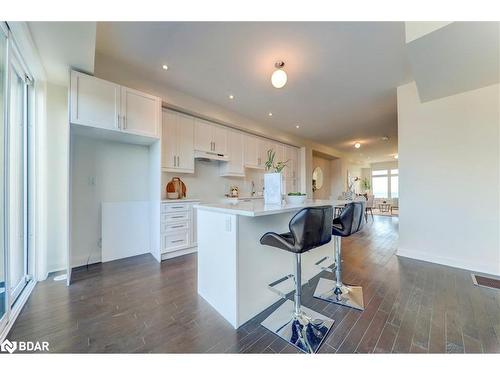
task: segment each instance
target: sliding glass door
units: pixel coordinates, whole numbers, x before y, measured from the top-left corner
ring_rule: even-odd
[[[5,145],[6,141],[5,136],[6,112],[5,108],[7,87],[6,83],[7,73],[7,38],[6,34],[0,27],[0,333],[6,323],[7,313],[7,250],[7,246],[5,234],[5,219],[6,215],[5,194],[5,184],[6,178],[5,169]]]
[[[10,56],[9,72],[10,76],[8,136],[8,203],[8,228],[9,247],[10,301],[12,305],[17,299],[29,280],[28,275],[28,251],[27,228],[28,224],[27,203],[28,150],[27,103],[28,84],[26,73],[23,69],[19,57],[13,52]]]

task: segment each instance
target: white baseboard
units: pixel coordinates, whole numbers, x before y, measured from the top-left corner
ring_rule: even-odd
[[[6,337],[16,320],[23,307],[27,301],[37,282],[35,280],[31,280],[26,286],[24,291],[21,294],[11,310],[9,320],[3,330],[0,334],[0,343],[4,341]]]
[[[161,254],[161,260],[165,260],[169,259],[188,254],[192,253],[197,252],[197,247],[192,247],[190,248],[184,249],[176,251],[170,252],[165,253]]]
[[[427,253],[398,248],[397,255],[400,256],[419,260],[443,265],[467,270],[477,272],[493,275],[500,276],[500,268],[494,268],[495,265],[479,262],[478,261],[472,262],[460,259],[445,257],[434,254]]]

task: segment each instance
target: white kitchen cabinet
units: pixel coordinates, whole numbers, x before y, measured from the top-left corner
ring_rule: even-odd
[[[169,172],[194,173],[194,118],[183,114],[171,111],[163,111],[162,118],[162,170]]]
[[[195,119],[194,138],[194,147],[196,151],[213,152],[225,155],[227,152],[227,134],[228,130],[225,128],[200,119]]]
[[[248,168],[263,168],[259,164],[259,138],[251,135],[246,134],[243,136],[244,148],[244,166]]]
[[[158,138],[159,136],[161,102],[159,98],[136,90],[125,87],[121,87],[121,108],[122,130],[128,133],[141,135]]]
[[[120,106],[121,106],[120,99],[121,94],[119,85],[85,74],[74,71],[71,71],[71,78],[70,103],[70,122],[74,124],[112,130],[119,130],[121,121]]]
[[[173,200],[175,201],[163,201],[161,204],[161,247],[162,259],[165,259],[185,254],[196,250],[196,213],[193,207],[199,201],[190,201],[186,202]]]
[[[284,171],[285,177],[288,178],[298,178],[298,149],[295,147],[286,145],[285,147],[284,145],[284,158],[285,160],[289,160],[287,166]]]
[[[114,134],[125,133],[152,138],[160,138],[161,100],[157,97],[125,87],[79,72],[71,71],[70,106],[70,120],[71,124],[116,131]]]
[[[273,148],[272,145],[271,141],[268,140],[263,138],[259,138],[258,140],[259,144],[258,165],[259,167],[264,168],[265,168],[265,163],[267,160],[268,156],[267,154],[268,150]]]
[[[242,133],[237,131],[231,130],[227,130],[227,153],[229,161],[220,164],[220,172],[221,176],[228,176],[243,177],[245,176],[244,165],[244,154],[243,139],[244,137]]]

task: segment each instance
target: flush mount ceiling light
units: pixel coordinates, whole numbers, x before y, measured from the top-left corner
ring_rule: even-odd
[[[398,154],[395,154],[394,157],[394,159],[398,159]]]
[[[300,125],[296,125],[297,130],[299,127],[300,129]]]
[[[268,114],[269,117],[272,117],[273,115],[272,111],[271,113],[270,111]]]
[[[275,63],[275,67],[278,69],[273,72],[273,73],[271,77],[271,81],[272,85],[276,88],[280,88],[284,87],[287,82],[287,75],[283,68],[285,64],[283,61],[279,61]]]
[[[167,70],[168,70],[168,67],[165,63],[163,66],[162,64],[162,69]]]
[[[234,98],[234,95],[231,94],[227,97],[231,100],[235,99]]]
[[[358,149],[362,146],[361,145],[359,142],[356,142],[354,145],[355,148]]]

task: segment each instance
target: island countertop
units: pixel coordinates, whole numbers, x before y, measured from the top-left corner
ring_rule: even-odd
[[[200,204],[193,206],[197,209],[236,215],[253,217],[271,215],[297,211],[303,208],[310,207],[314,207],[326,205],[343,205],[349,202],[347,201],[333,200],[310,200],[305,201],[303,204],[295,204],[283,203],[280,205],[265,205],[263,200],[253,200],[249,202],[239,202],[235,204],[225,203],[214,203]]]

